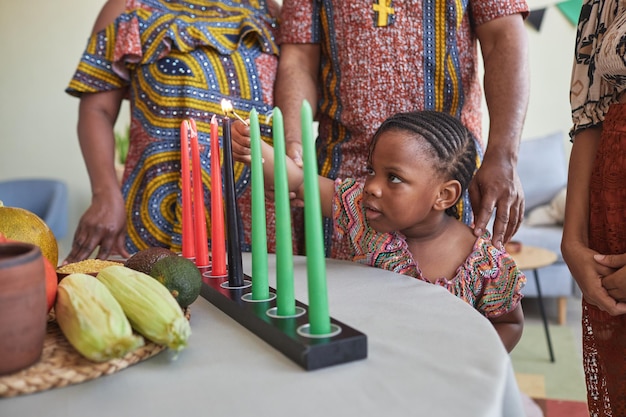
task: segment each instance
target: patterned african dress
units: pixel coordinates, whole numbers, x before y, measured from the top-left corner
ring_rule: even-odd
[[[459,268],[452,279],[440,278],[434,283],[445,288],[451,293],[468,303],[487,318],[494,318],[511,311],[518,305],[523,296],[521,291],[525,284],[526,278],[509,254],[497,248],[491,242],[490,235],[488,231],[477,239],[470,254]],[[339,180],[335,181],[335,193],[333,203],[333,219],[336,233],[341,239],[348,240],[352,249],[352,261],[410,276],[430,283],[422,274],[408,247],[405,237],[400,232],[386,233],[378,233],[368,225],[362,204],[363,196],[363,184],[353,179]]]
[[[619,97],[626,89],[626,65],[625,61],[626,33],[626,4],[622,1],[611,0],[603,1],[584,1],[578,25],[576,51],[570,95],[573,119],[572,135],[585,128],[601,125],[602,129],[591,174],[589,201],[589,247],[601,254],[626,254],[626,105],[618,102]],[[626,416],[626,315],[612,316],[582,299],[583,367],[585,372],[589,412],[591,417]]]
[[[278,47],[275,42],[276,21],[270,15],[267,2],[263,0],[219,1],[127,0],[125,12],[106,28],[89,39],[86,49],[66,92],[77,97],[87,93],[126,89],[131,111],[130,144],[122,188],[126,203],[128,232],[127,249],[132,253],[147,247],[160,246],[181,251],[181,201],[180,126],[184,119],[193,118],[197,124],[208,233],[210,239],[211,207],[210,121],[213,115],[218,115],[220,144],[222,140],[222,118],[221,99],[229,99],[240,116],[247,118],[254,107],[258,111],[262,140],[271,141],[270,118],[273,102],[273,87],[277,66]],[[250,250],[250,170],[242,164],[234,164],[235,188],[240,216],[239,231],[243,250]],[[268,248],[274,250],[274,219],[273,204],[267,204]]]
[[[478,71],[477,37],[474,28],[499,17],[528,12],[526,0],[475,0],[471,1],[397,0],[323,0],[317,1],[283,0],[279,42],[292,44],[315,43],[321,46],[321,62],[317,111],[319,123],[319,137],[317,143],[319,170],[321,175],[331,178],[364,178],[366,174],[366,160],[369,142],[378,126],[388,117],[399,112],[422,110],[444,111],[459,118],[481,142],[481,107],[482,93]],[[467,225],[473,221],[467,193],[458,210]],[[342,249],[333,249],[333,257],[348,257],[341,254]]]

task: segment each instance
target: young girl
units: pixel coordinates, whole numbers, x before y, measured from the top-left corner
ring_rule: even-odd
[[[440,112],[422,111],[397,114],[384,121],[375,134],[370,144],[366,179],[364,183],[354,179],[334,180],[319,176],[319,183],[323,216],[332,218],[337,239],[348,239],[352,248],[354,261],[407,275],[445,287],[452,293],[469,303],[492,322],[509,353],[520,339],[523,328],[523,316],[520,300],[525,278],[511,257],[491,243],[489,231],[477,239],[469,227],[458,220],[455,205],[471,180],[474,172],[476,151],[473,136],[456,118]],[[303,171],[287,157],[289,188],[303,199]],[[249,139],[243,135],[233,134],[233,151],[235,160],[250,163]],[[273,186],[273,149],[262,142],[266,186]]]

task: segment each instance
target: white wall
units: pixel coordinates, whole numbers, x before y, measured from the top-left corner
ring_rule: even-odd
[[[61,243],[61,257],[66,256],[77,221],[90,202],[89,183],[76,138],[77,111],[78,101],[64,92],[84,49],[88,34],[104,0],[22,0],[18,1],[2,0],[0,4],[0,116],[0,179],[36,176],[60,178],[68,183],[70,195],[70,233]],[[529,26],[531,73],[531,99],[524,134],[525,138],[547,134],[557,130],[567,131],[570,126],[568,93],[575,29],[555,7],[548,7],[541,31],[537,32]],[[543,7],[539,0],[530,0],[531,7]],[[117,122],[120,130],[127,122],[127,117]]]
[[[529,36],[530,52],[531,92],[528,112],[523,137],[530,138],[560,130],[568,132],[571,125],[571,117],[569,103],[569,87],[573,58],[576,29],[574,25],[569,22],[554,5],[546,9],[542,26],[539,32],[527,24],[527,31]],[[543,7],[540,0],[529,0],[530,7]]]
[[[0,110],[0,179],[37,176],[58,178],[67,181],[70,197],[70,230],[67,237],[60,242],[61,257],[65,256],[69,250],[71,240],[77,221],[89,203],[91,194],[87,175],[78,145],[76,132],[78,100],[63,92],[71,78],[86,44],[87,37],[104,0],[58,0],[54,1],[26,0],[15,1],[1,0],[0,5]]]

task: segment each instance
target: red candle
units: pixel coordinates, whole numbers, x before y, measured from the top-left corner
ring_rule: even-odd
[[[194,119],[189,119],[191,127],[191,144],[192,174],[193,204],[195,238],[196,266],[201,267],[205,267],[209,265],[207,236],[205,212],[204,194],[202,180],[202,170],[200,162],[200,154],[196,127]]]
[[[189,123],[185,120],[181,123],[180,134],[181,160],[182,216],[182,256],[186,258],[191,259],[195,257],[193,225],[193,219],[190,172],[189,157]]]
[[[218,123],[215,115],[211,118],[210,129],[211,157],[211,227],[212,271],[211,276],[227,276],[225,242],[224,219],[222,191],[222,182],[220,160],[220,151],[218,131]]]

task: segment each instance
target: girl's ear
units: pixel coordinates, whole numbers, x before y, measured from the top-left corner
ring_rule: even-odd
[[[462,189],[460,182],[456,180],[450,180],[441,184],[439,191],[433,207],[436,210],[444,211],[448,208],[456,204],[459,198],[461,197]]]

